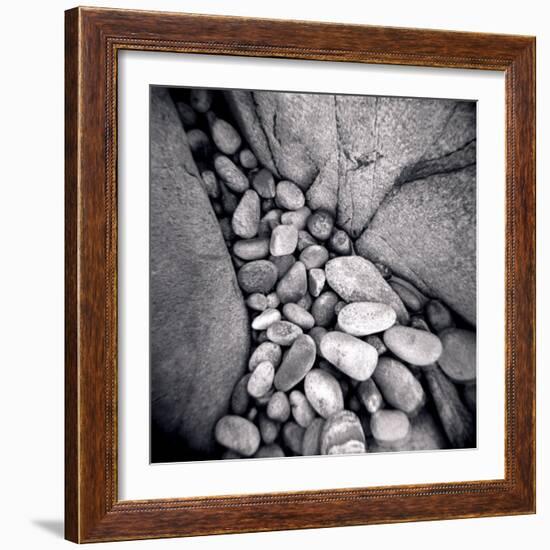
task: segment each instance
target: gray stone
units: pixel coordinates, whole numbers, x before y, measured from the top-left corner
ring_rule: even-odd
[[[293,225],[279,225],[273,229],[270,242],[270,251],[273,256],[286,256],[292,254],[296,248],[298,240],[298,230]]]
[[[313,366],[316,358],[316,346],[314,341],[310,336],[301,334],[295,338],[290,348],[286,353],[276,374],[274,382],[275,388],[279,391],[287,391],[291,389],[303,379]]]
[[[267,260],[256,260],[247,263],[242,266],[238,273],[238,280],[239,284],[244,291],[248,293],[268,293],[274,286],[277,280],[278,273],[275,265]]]
[[[215,437],[217,442],[221,445],[244,456],[251,456],[258,450],[261,440],[258,428],[250,421],[242,417],[233,415],[226,415],[217,422],[215,429]]]
[[[275,182],[272,174],[268,169],[263,168],[257,172],[254,176],[252,180],[252,185],[260,197],[267,199],[274,198],[276,191]]]
[[[292,182],[287,180],[281,180],[276,187],[276,197],[275,195],[276,204],[281,208],[293,211],[300,209],[305,206],[305,198],[302,192],[298,186]]]
[[[232,222],[232,227],[235,234],[244,239],[251,239],[257,235],[261,215],[259,198],[256,192],[252,190],[248,190],[243,195],[233,215]]]
[[[285,275],[280,280],[277,285],[276,291],[282,304],[292,302],[296,302],[306,294],[307,290],[307,279],[306,270],[303,263],[299,262],[294,263]]]
[[[229,157],[222,155],[216,155],[214,162],[214,166],[216,171],[220,177],[231,190],[237,193],[242,193],[249,188],[249,184],[248,180],[244,174],[233,162]]]

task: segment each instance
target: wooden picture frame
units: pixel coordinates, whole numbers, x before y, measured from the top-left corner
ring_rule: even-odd
[[[66,471],[65,538],[75,542],[91,542],[443,519],[535,513],[535,41],[534,37],[227,17],[90,8],[76,8],[66,12],[66,172],[66,384],[65,403]],[[505,74],[506,98],[506,347],[505,479],[465,482],[280,493],[120,502],[117,493],[117,52],[127,49],[188,53],[270,57],[432,67],[448,67],[500,71]]]

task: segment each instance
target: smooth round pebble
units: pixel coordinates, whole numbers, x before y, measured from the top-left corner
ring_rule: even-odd
[[[345,454],[366,453],[366,438],[360,420],[353,412],[346,410],[342,410],[330,416],[326,421],[322,429],[320,449],[322,455],[333,454]]]
[[[328,250],[324,246],[320,245],[311,245],[306,248],[301,252],[300,257],[300,261],[305,265],[306,269],[319,268],[323,266],[328,261],[329,257]]]
[[[404,326],[394,326],[385,331],[383,336],[384,342],[388,349],[398,357],[403,360],[414,365],[421,366],[429,365],[437,361],[441,355],[442,351],[442,344],[440,339],[432,333]]]
[[[285,318],[289,321],[294,323],[300,327],[304,330],[309,330],[314,326],[315,322],[313,317],[305,308],[293,303],[288,303],[283,306],[282,311]]]
[[[371,415],[370,427],[373,437],[378,441],[382,443],[391,443],[402,440],[408,435],[410,427],[410,423],[406,414],[398,410],[382,409]]]
[[[256,168],[258,163],[256,157],[250,149],[242,149],[239,154],[239,161],[241,165],[246,169],[251,170]]]
[[[281,224],[291,225],[295,226],[298,231],[304,230],[307,224],[307,220],[311,214],[311,210],[306,206],[302,207],[297,210],[284,212],[281,216]]]
[[[278,278],[281,279],[288,271],[296,261],[296,258],[291,254],[287,255],[277,256],[270,256],[269,259],[277,268],[278,272]]]
[[[213,99],[213,95],[211,90],[203,89],[192,89],[190,92],[190,104],[192,108],[196,111],[200,113],[206,113],[210,109]]]
[[[268,417],[263,411],[258,418],[258,425],[260,432],[261,437],[263,442],[268,445],[273,443],[276,439],[279,433],[280,425],[276,422]]]
[[[280,458],[285,456],[284,452],[280,446],[275,443],[271,443],[273,444],[261,446],[258,451],[254,454],[253,458]]]
[[[321,434],[325,421],[323,418],[316,417],[307,428],[304,434],[302,445],[302,455],[305,456],[321,455]]]
[[[355,302],[345,306],[338,314],[338,323],[341,330],[354,336],[364,336],[384,331],[394,325],[396,321],[396,312],[392,307],[386,304],[373,302]]]
[[[291,410],[289,401],[287,396],[284,392],[276,391],[271,397],[267,405],[266,413],[269,418],[276,421],[281,422],[286,422],[290,416]]]
[[[303,333],[302,329],[293,323],[286,321],[277,321],[268,327],[267,332],[267,338],[271,341],[282,346],[289,346]]]
[[[259,236],[266,238],[270,238],[273,229],[280,224],[281,210],[274,209],[267,212],[260,220],[258,232]]]
[[[384,402],[382,395],[372,378],[361,382],[357,388],[357,395],[363,405],[368,412],[372,414],[379,410],[383,406]]]
[[[437,333],[454,326],[452,315],[447,307],[439,301],[435,300],[430,300],[427,304],[425,309],[427,318],[429,323],[433,329]]]
[[[223,209],[228,215],[232,215],[236,209],[238,205],[239,200],[237,196],[232,192],[228,188],[223,181],[219,182],[220,188],[221,198],[221,202]]]
[[[325,285],[326,279],[325,273],[323,269],[317,268],[313,268],[308,271],[308,286],[310,294],[314,297],[318,297],[321,293]]]
[[[352,248],[351,239],[345,231],[341,230],[335,230],[330,237],[328,245],[330,249],[338,255],[343,256],[350,255],[352,252]]]
[[[208,112],[207,117],[209,122],[212,139],[219,150],[223,153],[228,155],[232,155],[237,152],[241,145],[242,140],[239,134],[231,124],[224,120],[216,117],[212,112]]]
[[[250,294],[246,300],[246,305],[251,309],[257,311],[264,311],[267,307],[267,298],[264,294],[258,293]]]
[[[305,198],[303,193],[297,185],[290,181],[286,180],[282,180],[277,185],[275,199],[278,206],[287,210],[297,210],[305,206]]]
[[[305,429],[293,421],[287,421],[284,425],[282,429],[282,436],[284,444],[296,455],[301,455],[302,449],[302,445]]]
[[[232,415],[225,415],[217,423],[215,427],[215,439],[221,445],[244,456],[251,456],[258,450],[260,443],[260,433],[257,427],[250,421],[240,416]]]
[[[274,198],[276,189],[275,184],[274,178],[272,174],[269,170],[263,168],[254,175],[252,181],[252,185],[260,197],[267,199]]]
[[[245,239],[237,241],[234,245],[232,250],[235,255],[244,260],[250,261],[265,258],[269,253],[269,240],[265,238],[255,238],[251,239]]]
[[[210,143],[209,137],[201,129],[195,128],[187,132],[187,136],[189,147],[196,158],[205,158],[209,155]]]
[[[270,245],[269,244],[270,252],[273,256],[283,256],[292,254],[296,248],[298,240],[298,230],[292,225],[279,225],[274,228],[271,234]]]
[[[338,295],[332,291],[325,291],[318,296],[313,303],[311,309],[311,313],[315,320],[316,325],[322,327],[327,327],[332,324],[332,322],[335,316],[334,308],[339,301]]]
[[[318,326],[314,326],[309,332],[308,334],[312,337],[315,342],[317,350],[317,355],[321,356],[320,345],[323,336],[327,333],[327,329],[323,327]]]
[[[310,246],[318,244],[318,243],[311,235],[308,231],[304,230],[300,230],[298,233],[298,243],[297,247],[300,252],[306,248]]]
[[[278,307],[280,305],[280,301],[278,296],[276,292],[271,292],[266,296],[267,302],[267,307],[274,308]]]
[[[431,331],[426,321],[422,315],[413,315],[410,319],[410,324],[411,328],[415,328],[421,330],[429,332],[431,332]]]
[[[248,366],[250,371],[254,370],[262,361],[269,361],[276,367],[279,365],[282,357],[282,350],[279,345],[269,341],[265,341],[256,348],[250,357]]]
[[[462,329],[452,328],[447,328],[439,334],[443,347],[443,351],[438,361],[441,368],[450,379],[457,383],[470,383],[476,380],[476,335],[474,332]]]
[[[312,299],[310,295],[306,291],[306,294],[296,302],[295,303],[302,308],[308,311],[311,309],[312,303]]]
[[[327,418],[344,408],[344,401],[341,387],[336,378],[324,370],[317,368],[313,368],[306,376],[304,384],[304,389],[306,397],[313,408],[322,418]]]
[[[410,312],[417,312],[422,310],[425,302],[425,298],[423,300],[418,292],[413,291],[410,287],[403,284],[390,278],[389,283],[392,288],[400,298]]]
[[[275,285],[278,275],[277,269],[274,264],[266,260],[257,260],[246,263],[239,269],[237,277],[240,287],[247,293],[265,293],[270,292]]]
[[[298,390],[293,390],[289,396],[289,400],[291,407],[293,417],[297,424],[305,428],[306,428],[312,423],[316,416],[316,414],[304,394]]]
[[[337,331],[330,331],[322,338],[320,346],[323,357],[348,376],[357,380],[364,380],[369,379],[376,367],[378,360],[378,355],[375,348],[360,339],[345,333]]]
[[[195,125],[197,120],[197,116],[195,110],[186,103],[181,101],[176,102],[176,107],[178,111],[181,120],[183,124],[186,129]]]
[[[260,218],[260,203],[259,198],[256,192],[252,190],[248,190],[243,195],[232,217],[232,227],[235,234],[244,239],[250,239],[257,235]]]
[[[229,189],[237,193],[242,193],[249,189],[249,181],[245,175],[233,162],[230,158],[224,155],[217,155],[214,160],[214,167],[217,173],[222,179]]]
[[[280,391],[287,391],[291,389],[303,379],[313,366],[316,358],[316,348],[314,340],[308,335],[299,334],[295,339],[290,348],[283,357],[281,364],[275,376],[274,384],[276,389]]]
[[[333,216],[327,210],[316,210],[309,218],[307,222],[307,226],[310,233],[313,237],[322,241],[329,239],[333,230],[334,222]]]
[[[272,324],[277,321],[281,320],[281,313],[276,309],[267,309],[259,315],[253,319],[252,324],[252,328],[255,330],[265,330]]]
[[[293,264],[288,271],[279,281],[277,285],[276,291],[282,304],[292,302],[296,302],[306,294],[307,290],[307,276],[304,264],[298,261]]]
[[[268,361],[263,361],[253,370],[248,381],[247,388],[248,392],[252,397],[259,398],[266,394],[272,387],[275,374],[275,369],[272,363]]]

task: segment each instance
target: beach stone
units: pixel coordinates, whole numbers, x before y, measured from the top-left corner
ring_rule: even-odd
[[[320,450],[322,455],[333,454],[353,454],[366,452],[366,438],[360,420],[353,412],[346,410],[342,410],[330,416],[324,424],[321,435],[321,439]]]
[[[373,346],[376,350],[379,356],[384,354],[387,352],[387,348],[382,340],[383,339],[376,335],[367,335],[363,340]]]
[[[318,326],[314,326],[309,332],[309,334],[314,340],[316,345],[317,355],[321,357],[320,346],[320,342],[323,336],[328,332],[326,328]]]
[[[213,97],[211,90],[203,89],[191,89],[190,94],[190,104],[192,108],[196,111],[200,113],[206,113],[210,108],[212,103]]]
[[[267,302],[267,306],[272,308],[276,308],[280,305],[280,301],[278,296],[275,292],[271,292],[266,296]]]
[[[277,280],[278,272],[274,264],[266,260],[255,260],[247,263],[240,268],[237,278],[240,286],[246,293],[267,293],[274,287]]]
[[[218,199],[220,196],[220,188],[216,176],[214,172],[210,170],[206,170],[201,173],[202,180],[205,188],[210,198],[214,199]]]
[[[258,162],[255,156],[250,149],[242,149],[239,154],[239,161],[242,167],[246,169],[251,170],[257,168]]]
[[[321,434],[325,421],[323,418],[316,417],[309,425],[305,431],[302,443],[302,456],[313,456],[321,454]]]
[[[273,342],[282,346],[289,346],[303,333],[302,329],[293,323],[286,321],[277,321],[268,327],[267,334],[268,339]]]
[[[243,456],[252,456],[259,448],[261,438],[258,428],[250,421],[242,417],[234,415],[227,415],[220,418],[215,427],[215,439],[221,445]]]
[[[280,224],[281,215],[281,211],[278,209],[272,209],[267,212],[260,220],[258,232],[259,236],[265,238],[270,238],[273,229]]]
[[[279,365],[282,357],[282,350],[279,345],[269,341],[265,341],[256,348],[250,357],[248,367],[250,371],[254,370],[261,362],[268,361],[276,367]]]
[[[291,410],[289,401],[287,396],[284,392],[276,391],[271,397],[267,405],[266,413],[269,418],[275,421],[282,422],[286,422],[290,416]]]
[[[441,368],[450,379],[456,383],[470,383],[476,380],[476,336],[475,332],[462,329],[452,328],[447,328],[439,334],[443,348],[443,352],[439,358],[438,363]]]
[[[360,256],[343,256],[329,260],[325,266],[325,272],[329,286],[347,302],[363,302],[367,301],[384,303],[393,307],[396,312],[398,320],[402,323],[407,323],[409,317],[407,311],[400,298],[392,289],[372,263]]]
[[[282,438],[284,443],[286,447],[290,449],[294,455],[301,455],[302,450],[302,446],[305,429],[293,421],[288,421],[283,425],[282,432]]]
[[[243,195],[233,215],[232,222],[232,227],[236,235],[240,236],[244,239],[250,239],[257,235],[260,218],[260,203],[258,195],[252,190],[248,190]]]
[[[316,416],[316,414],[303,393],[298,390],[293,390],[289,396],[289,401],[291,405],[292,413],[293,417],[297,424],[304,428],[306,428],[312,423]]]
[[[177,101],[176,106],[177,110],[183,125],[186,129],[194,126],[197,120],[197,116],[195,110],[186,103],[182,101]]]
[[[211,111],[207,113],[207,119],[209,123],[211,136],[214,143],[221,152],[227,155],[232,155],[237,152],[241,145],[242,140],[239,134],[231,124],[226,121],[215,116],[214,113]]]
[[[325,419],[344,408],[344,400],[341,387],[336,378],[326,371],[319,368],[314,368],[306,375],[304,385],[304,392],[310,404],[317,413]]]
[[[311,210],[306,206],[293,211],[284,212],[281,216],[281,223],[288,225],[292,225],[296,227],[298,231],[306,229],[307,220],[311,214]]]
[[[267,309],[252,320],[252,328],[255,330],[265,330],[272,324],[277,321],[281,321],[281,313],[276,309]]]
[[[281,224],[274,228],[271,234],[270,247],[270,251],[273,256],[283,256],[292,254],[296,248],[298,240],[298,230],[293,225],[285,225]]]
[[[305,308],[293,303],[288,303],[283,306],[283,314],[286,319],[291,322],[297,325],[304,330],[308,330],[314,327],[315,321],[313,317]]]
[[[275,443],[268,445],[264,445],[260,447],[258,451],[253,455],[253,458],[281,458],[285,456],[284,452],[280,446]]]
[[[277,268],[278,274],[278,279],[281,279],[288,271],[296,261],[296,258],[291,254],[280,256],[270,256],[269,259]]]
[[[301,298],[295,304],[308,311],[311,309],[311,308],[313,301],[309,293],[307,293]]]
[[[451,313],[447,307],[437,300],[430,300],[426,306],[426,314],[428,321],[435,332],[438,333],[446,329],[454,326],[454,322]]]
[[[354,336],[363,336],[384,331],[394,325],[396,321],[396,312],[392,307],[386,304],[373,302],[356,302],[345,305],[338,314],[338,323],[341,330]]]
[[[260,197],[267,199],[274,198],[276,193],[276,189],[275,182],[273,175],[268,169],[262,168],[254,175],[252,181],[252,185]]]
[[[307,226],[310,233],[314,238],[324,241],[330,238],[334,225],[334,219],[331,213],[325,210],[317,210],[307,219]]]
[[[225,242],[191,153],[179,115],[167,89],[153,87],[151,91],[150,118],[151,149],[150,156],[150,264],[163,269],[152,269],[150,282],[151,314],[151,400],[152,434],[179,442],[170,451],[170,460],[184,461],[197,457],[211,458],[216,451],[213,433],[215,422],[229,410],[233,388],[245,372],[250,343],[248,315]],[[218,338],[231,326],[233,339]]]
[[[325,273],[323,269],[317,268],[313,268],[308,271],[308,286],[310,294],[314,297],[318,297],[321,293],[325,285],[326,279]]]
[[[300,261],[305,265],[306,269],[320,268],[323,267],[329,258],[329,254],[327,250],[324,246],[318,245],[311,245],[306,248],[301,252],[300,257]]]
[[[233,390],[231,398],[231,410],[234,414],[239,415],[244,415],[248,409],[250,400],[247,388],[250,376],[251,375],[247,374],[238,381]]]
[[[410,328],[414,328],[428,332],[431,332],[430,328],[422,315],[413,315],[410,319]]]
[[[299,334],[294,340],[290,348],[284,356],[281,364],[275,376],[275,388],[279,391],[288,391],[302,380],[314,365],[316,356],[316,348],[314,340],[308,335]]]
[[[332,234],[328,243],[329,249],[338,255],[343,256],[347,256],[352,254],[352,245],[351,240],[346,232],[342,230],[335,230]]]
[[[275,374],[275,370],[273,364],[268,361],[263,361],[253,370],[248,381],[247,388],[249,394],[253,397],[258,398],[263,396],[271,389]]]
[[[251,309],[257,311],[264,311],[267,307],[267,298],[264,294],[258,293],[250,294],[246,300],[246,305]]]
[[[239,201],[238,197],[228,189],[224,182],[220,181],[219,183],[221,196],[221,201],[222,207],[224,211],[227,215],[232,215],[235,211],[238,205]]]
[[[265,258],[269,253],[269,240],[264,238],[254,238],[252,239],[244,239],[236,242],[233,247],[233,253],[240,258],[247,261]]]
[[[306,248],[310,246],[318,244],[317,240],[313,238],[309,232],[305,230],[300,230],[298,233],[298,243],[297,247],[300,252]]]
[[[247,178],[243,172],[237,167],[229,157],[220,154],[215,156],[214,161],[214,168],[227,187],[231,190],[237,193],[243,193],[249,189],[249,183]]]
[[[234,239],[235,235],[231,225],[231,221],[227,218],[221,218],[219,221],[220,228],[223,237],[226,242],[230,242]]]
[[[416,294],[406,287],[393,280],[390,280],[389,283],[391,287],[396,293],[400,298],[409,311],[414,312],[418,312],[422,309],[423,305]]]
[[[399,410],[382,409],[371,415],[370,427],[373,437],[381,443],[392,443],[404,440],[409,433],[410,427],[410,423],[406,414]]]
[[[303,193],[297,185],[292,182],[287,180],[283,180],[278,183],[276,187],[276,192],[275,199],[278,206],[287,210],[297,210],[305,206],[305,198]]]
[[[381,393],[373,379],[371,378],[361,382],[357,388],[357,395],[364,407],[371,415],[383,407],[384,401]]]
[[[425,402],[426,398],[424,391],[420,383],[408,368],[400,362],[392,358],[386,357],[380,357],[376,368],[372,377],[378,388],[383,396],[385,401],[393,407],[404,412],[409,416],[413,416],[421,409]]]
[[[334,309],[339,300],[338,296],[333,291],[325,291],[316,298],[311,307],[311,313],[315,320],[316,325],[322,327],[326,327],[331,324],[335,316]]]
[[[350,377],[357,380],[366,380],[371,376],[377,364],[378,358],[378,354],[374,348],[360,339],[345,333],[337,331],[333,331],[327,333],[322,339],[320,345],[323,357],[340,370]]]
[[[293,264],[285,275],[281,278],[277,284],[276,291],[281,303],[285,304],[291,302],[296,302],[306,294],[307,290],[307,279],[306,270],[304,264],[298,261]]]
[[[187,132],[187,137],[189,144],[189,146],[193,154],[194,158],[202,160],[208,158],[210,151],[210,140],[206,133],[201,130],[197,128],[193,128]]]
[[[413,365],[422,366],[429,365],[437,361],[441,355],[442,351],[442,347],[441,340],[435,335],[425,331],[403,326],[394,326],[384,332],[383,338],[386,346],[400,359]]]

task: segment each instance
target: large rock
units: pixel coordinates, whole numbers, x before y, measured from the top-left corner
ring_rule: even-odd
[[[392,186],[406,174],[408,169],[420,163],[418,170],[444,170],[449,164],[447,160],[435,161],[462,147],[471,140],[471,117],[464,103],[446,100],[268,92],[226,91],[226,98],[243,133],[261,163],[279,177],[293,181],[307,192],[308,206],[313,209],[324,208],[335,214],[338,225],[357,237],[365,227]],[[452,163],[465,165],[470,162],[469,157]]]
[[[476,324],[476,167],[469,166],[463,169],[426,178],[396,186],[380,207],[368,227],[356,242],[356,249],[358,253],[374,262],[381,262],[389,266],[397,274],[410,281],[426,294],[439,298],[472,324]]]
[[[214,427],[219,418],[228,412],[233,387],[245,371],[249,348],[247,313],[226,246],[194,162],[178,114],[166,89],[152,87],[151,99],[151,370],[153,437],[153,459],[174,460],[209,457],[215,449]]]

